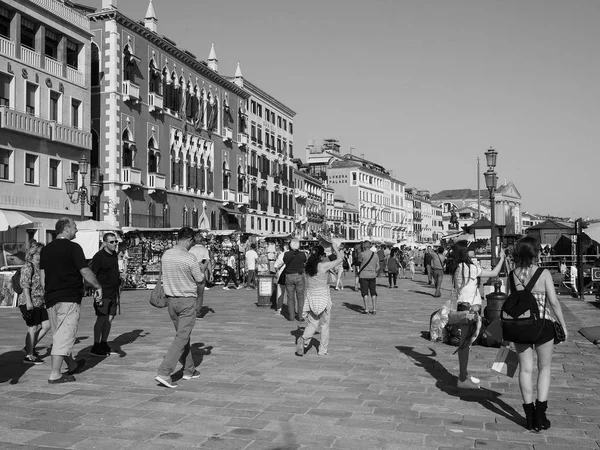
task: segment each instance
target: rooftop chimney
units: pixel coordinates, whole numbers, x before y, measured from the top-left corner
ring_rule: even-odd
[[[108,9],[117,9],[117,5],[118,1],[116,0],[102,0],[102,8],[103,10]]]

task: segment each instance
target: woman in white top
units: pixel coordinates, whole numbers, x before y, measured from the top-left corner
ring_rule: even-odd
[[[285,243],[283,247],[279,246],[277,247],[278,253],[274,264],[274,268],[276,271],[277,289],[276,310],[275,315],[282,316],[282,306],[284,301],[285,291],[285,277],[281,278],[285,269],[285,264],[283,260],[284,254],[289,250],[289,246]]]
[[[459,263],[454,275],[454,286],[458,293],[457,308],[458,311],[470,309],[479,313],[482,302],[478,287],[478,277],[496,277],[499,273],[505,258],[504,252],[500,250],[500,259],[493,270],[484,270],[478,265],[474,264],[471,258],[474,257],[474,253],[468,251],[467,247],[460,247],[456,249],[456,257]],[[463,345],[467,337],[469,325],[461,325],[461,334],[458,352],[459,368],[459,376],[456,387],[470,389],[479,389],[479,379],[468,375],[468,366],[470,346]]]
[[[555,334],[553,322],[558,321],[561,325],[567,338],[568,334],[561,307],[556,294],[552,277],[548,270],[543,270],[531,291],[537,302],[541,317],[546,319],[541,335],[534,344],[514,343],[519,359],[519,384],[523,400],[523,406],[526,416],[526,428],[537,431],[550,428],[550,422],[546,417],[547,401],[551,377],[551,368]],[[531,237],[524,237],[517,242],[513,254],[516,266],[509,276],[515,276],[519,284],[526,286],[539,268],[535,263],[538,259],[539,246],[537,240]],[[538,374],[537,379],[537,399],[534,406],[533,383],[533,354],[534,348],[537,355]]]

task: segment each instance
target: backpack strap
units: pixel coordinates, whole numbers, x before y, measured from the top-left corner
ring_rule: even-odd
[[[517,291],[516,287],[515,278],[516,276],[513,269],[509,274],[509,283],[510,291],[513,292]]]
[[[527,290],[531,292],[536,283],[540,277],[544,269],[538,267],[538,268],[528,283],[525,287]]]

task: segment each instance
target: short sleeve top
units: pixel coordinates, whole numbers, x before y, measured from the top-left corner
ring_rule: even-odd
[[[45,307],[44,300],[44,292],[40,280],[40,274],[39,269],[34,267],[31,263],[27,263],[21,268],[20,281],[20,285],[22,289],[29,289],[32,303],[34,307]],[[18,299],[18,306],[26,305],[25,295],[21,294]]]
[[[462,262],[457,268],[454,275],[455,283],[458,294],[458,303],[467,303],[473,305],[480,305],[482,301],[477,284],[477,278],[482,275],[482,270],[480,266],[473,264],[468,265]]]

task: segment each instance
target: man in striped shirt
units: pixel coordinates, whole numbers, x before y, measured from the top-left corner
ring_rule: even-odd
[[[200,291],[203,287],[204,275],[206,264],[198,263],[196,257],[188,251],[194,244],[194,231],[188,227],[183,227],[178,232],[178,243],[171,249],[165,251],[161,259],[162,269],[162,282],[165,294],[167,298],[169,315],[175,326],[176,334],[172,343],[157,371],[156,381],[165,386],[171,388],[177,387],[176,383],[172,381],[171,376],[179,360],[183,365],[183,380],[197,379],[201,374],[196,370],[191,351],[190,342],[190,337],[195,324],[197,313],[202,307],[202,299],[199,299]]]

